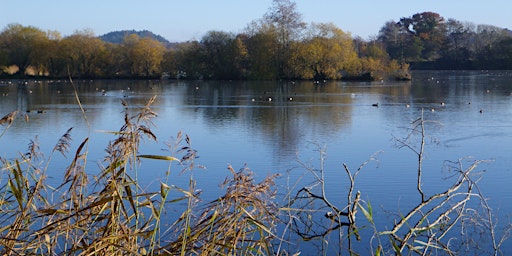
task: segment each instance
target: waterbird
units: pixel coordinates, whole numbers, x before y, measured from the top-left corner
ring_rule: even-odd
[[[333,212],[329,211],[327,212],[326,212],[324,216],[327,218],[332,219],[334,219],[335,215]]]
[[[372,104],[373,107],[378,107],[380,105],[377,103]]]

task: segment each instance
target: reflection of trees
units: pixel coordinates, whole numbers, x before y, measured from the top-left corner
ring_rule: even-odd
[[[507,76],[500,77],[491,73],[487,76],[474,72],[452,74],[448,72],[416,72],[413,81],[392,84],[376,82],[369,83],[355,82],[328,82],[324,84],[315,84],[308,82],[243,81],[180,81],[163,83],[159,81],[130,81],[108,80],[101,81],[79,80],[74,81],[90,122],[106,118],[113,113],[121,110],[120,99],[132,106],[141,106],[151,96],[158,95],[154,107],[157,112],[162,112],[159,108],[177,107],[181,115],[201,116],[210,129],[235,124],[245,129],[267,143],[275,145],[276,151],[289,153],[297,150],[297,145],[306,140],[315,140],[312,136],[338,133],[352,122],[352,117],[361,114],[353,109],[354,104],[362,104],[359,95],[366,95],[365,99],[376,98],[380,103],[393,105],[411,104],[411,108],[438,106],[442,101],[460,108],[467,107],[468,101],[472,98],[486,93],[486,89],[497,90],[502,87],[503,93],[510,93],[506,82]],[[4,88],[9,96],[4,96],[2,106],[10,106],[9,111],[42,110],[56,108],[66,111],[79,111],[72,86],[66,81],[47,81],[43,82],[24,82]],[[387,118],[403,119],[404,111],[378,111]],[[77,120],[65,120],[73,125],[83,123],[81,115],[69,115],[65,117]],[[31,122],[48,117],[34,113],[30,113]],[[491,83],[493,88],[487,88]],[[374,103],[372,99],[368,104]]]
[[[66,112],[71,113],[73,112],[80,113],[80,109],[75,97],[75,92],[69,81],[45,81],[22,80],[13,82],[4,88],[4,95],[0,105],[0,109],[18,110],[19,112],[27,115],[29,120],[28,124],[21,123],[14,123],[14,129],[18,124],[24,127],[17,127],[25,130],[28,126],[37,129],[41,129],[40,124],[51,121],[53,126],[57,126],[61,123],[66,128],[86,125],[81,114],[67,114],[63,117],[62,113]],[[92,123],[110,113],[114,110],[117,113],[122,110],[121,99],[126,101],[135,106],[144,105],[148,98],[154,95],[161,93],[160,81],[118,81],[110,80],[100,81],[80,80],[74,82],[82,104],[86,112],[88,120]],[[41,134],[41,132],[35,132],[35,134]],[[158,102],[154,104],[158,107]]]
[[[320,85],[316,85],[310,82],[292,83],[266,82],[215,82],[210,81],[201,83],[190,82],[183,97],[185,104],[199,107],[192,110],[201,113],[207,122],[215,126],[221,126],[228,121],[241,122],[244,126],[258,134],[266,141],[273,141],[279,144],[279,148],[288,152],[296,150],[296,145],[306,138],[302,136],[305,131],[312,131],[317,134],[325,134],[337,132],[349,122],[351,107],[352,100],[349,94],[340,93],[337,83],[328,83]]]
[[[429,72],[415,72],[415,78],[412,83],[411,92],[412,98],[419,103],[438,103],[442,101],[454,105],[459,108],[466,107],[472,98],[478,97],[491,91],[505,91],[509,88],[509,76],[502,76],[499,71],[483,74],[479,71],[469,71],[461,72],[443,71],[433,72]],[[503,94],[508,96],[510,92]]]

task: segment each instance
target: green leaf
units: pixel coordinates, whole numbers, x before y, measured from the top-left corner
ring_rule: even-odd
[[[159,160],[174,161],[180,162],[180,160],[174,157],[169,156],[153,155],[139,155],[136,157],[143,158]]]
[[[358,203],[358,206],[359,208],[363,213],[367,220],[371,223],[373,223],[372,212],[371,204],[369,203],[367,203],[368,210],[364,208],[361,204]]]

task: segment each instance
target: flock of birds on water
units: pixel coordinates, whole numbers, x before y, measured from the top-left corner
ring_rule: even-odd
[[[272,102],[273,98],[270,96],[259,96],[259,100],[265,99],[265,101]],[[327,81],[326,80],[320,81],[316,80],[312,82],[316,86],[324,85]],[[96,92],[97,91],[103,96],[107,96],[107,91],[103,89],[96,88]],[[47,112],[44,110],[26,110],[27,113],[34,112],[41,114]],[[0,84],[10,85],[14,83],[11,81],[7,81],[1,82],[0,80]],[[19,81],[18,84],[21,85],[27,85],[30,83],[27,81]],[[293,101],[293,97],[286,97],[286,101]],[[379,103],[372,103],[372,107],[379,107]],[[440,108],[445,106],[445,102],[440,102],[439,104]],[[433,107],[429,110],[432,112],[435,112],[437,108]],[[8,93],[4,92],[1,96],[8,96]],[[251,98],[251,102],[256,102],[256,98]],[[410,104],[405,104],[405,108],[410,108]],[[27,93],[31,94],[33,90],[27,90]],[[62,92],[58,89],[55,93],[59,94]],[[195,86],[195,90],[199,90],[199,86]],[[490,89],[486,89],[486,93],[490,93]],[[264,94],[270,94],[271,92],[265,91]],[[128,94],[123,94],[123,97],[128,97]],[[478,112],[483,113],[483,109],[480,109]],[[295,85],[294,81],[289,82],[293,85]],[[472,102],[468,102],[469,106]],[[128,87],[127,91],[131,90]],[[55,81],[58,82],[64,82],[62,81]],[[436,82],[439,83],[439,81]],[[511,95],[512,97],[512,92]]]

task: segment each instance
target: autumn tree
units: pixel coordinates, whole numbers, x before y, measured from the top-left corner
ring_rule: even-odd
[[[303,69],[302,78],[321,80],[328,79],[340,79],[343,73],[351,76],[356,75],[360,65],[351,36],[335,26],[333,23],[313,23],[309,29],[305,40],[300,46],[300,53],[298,57],[297,65],[302,65]]]
[[[491,69],[504,68],[504,63],[509,62],[504,58],[510,58],[512,56],[508,56],[510,45],[508,45],[512,36],[509,31],[505,30],[505,29],[490,25],[478,25],[476,28],[476,33],[473,40],[475,51],[475,64],[477,68],[487,68]]]
[[[58,31],[47,31],[48,38],[49,38],[45,53],[45,62],[44,67],[46,71],[46,75],[51,76],[59,76],[65,74],[66,66],[66,62],[60,56],[62,36]]]
[[[415,40],[415,37],[410,33],[408,29],[398,22],[389,21],[379,30],[379,39],[385,46],[388,53],[392,59],[396,59],[402,62],[406,62],[419,59],[422,49],[419,40]]]
[[[60,46],[61,57],[65,60],[67,68],[72,76],[85,77],[99,77],[103,76],[104,69],[108,54],[105,43],[94,35],[94,33],[90,30],[81,30],[83,31],[78,31],[62,40]]]
[[[49,38],[45,32],[35,27],[29,26],[23,26],[19,24],[9,24],[0,34],[0,51],[4,57],[4,61],[9,65],[16,65],[19,69],[19,74],[24,74],[27,68],[31,65],[38,67],[45,64],[46,60],[45,52],[49,44]]]
[[[245,36],[241,40],[246,48],[247,52],[247,63],[246,65],[248,69],[247,76],[250,79],[272,80],[278,78],[279,69],[278,60],[278,48],[277,33],[275,27],[266,23],[254,21],[245,30]]]
[[[177,77],[177,59],[176,57],[177,53],[176,49],[168,49],[164,52],[161,65],[162,69],[162,72],[168,74],[170,77],[175,78]]]
[[[218,79],[240,79],[242,74],[242,62],[246,56],[246,49],[241,39],[236,37],[234,34],[220,31],[210,31],[202,38],[201,43],[204,47],[205,55],[205,67],[208,73],[209,74],[205,74],[207,78]]]
[[[445,39],[446,29],[444,19],[439,14],[432,12],[415,13],[412,17],[403,17],[396,23],[392,21],[386,23],[381,29],[379,33],[380,40],[385,43],[389,54],[394,58],[403,61],[415,61],[432,60],[440,57],[440,51]]]
[[[442,65],[452,68],[458,69],[463,68],[471,68],[471,60],[474,55],[474,51],[472,49],[472,40],[475,36],[476,29],[474,24],[469,22],[463,22],[453,19],[448,19],[446,23],[446,38],[441,50],[441,56],[440,61],[442,61]]]
[[[443,43],[445,39],[445,34],[446,29],[445,22],[444,18],[437,13],[431,12],[425,12],[421,13],[415,14],[412,17],[410,26],[408,26],[410,30],[414,32],[415,36],[419,38],[423,46],[422,54],[422,58],[427,60],[431,60],[439,57],[439,52]]]
[[[176,78],[197,79],[202,79],[204,73],[206,73],[205,67],[205,63],[204,59],[206,54],[203,46],[197,41],[192,41],[179,44],[177,48],[175,56],[176,64]]]
[[[299,39],[303,30],[307,25],[302,20],[302,15],[297,10],[296,3],[290,0],[273,0],[272,5],[267,13],[265,14],[264,19],[269,25],[274,27],[277,41],[277,57],[278,77],[282,78],[286,78],[290,76],[290,68],[287,64],[287,60],[291,57],[292,52],[295,50],[291,48],[293,46],[292,42]]]
[[[153,77],[161,75],[161,65],[165,51],[165,47],[159,42],[150,38],[141,38],[135,34],[132,34],[125,37],[123,45],[124,45],[125,51],[127,57],[126,60],[130,69],[131,76],[144,77]]]
[[[104,42],[105,49],[105,53],[101,61],[102,69],[102,75],[108,78],[123,77],[127,77],[129,68],[126,63],[126,57],[125,50],[122,45],[113,43]]]

